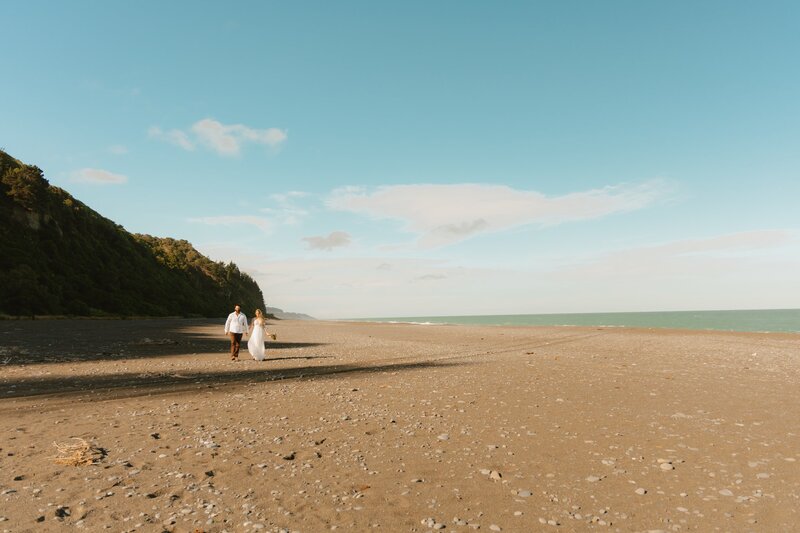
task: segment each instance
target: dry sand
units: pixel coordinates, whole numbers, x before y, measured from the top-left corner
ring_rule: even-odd
[[[414,531],[777,531],[796,531],[800,511],[800,335],[561,327],[482,328],[285,321],[269,327],[279,335],[266,362],[230,362],[220,320],[65,321],[0,321],[0,531],[22,532],[74,528],[86,531]],[[79,438],[93,447],[95,465],[59,465],[56,445],[77,444]]]

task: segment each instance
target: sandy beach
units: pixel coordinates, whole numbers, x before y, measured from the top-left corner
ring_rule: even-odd
[[[415,531],[794,531],[800,519],[800,335],[561,327],[479,327],[284,321],[268,326],[278,335],[265,362],[229,360],[221,320],[0,321],[0,531],[19,532],[72,528],[87,531]],[[64,464],[63,445],[88,443],[88,466]]]

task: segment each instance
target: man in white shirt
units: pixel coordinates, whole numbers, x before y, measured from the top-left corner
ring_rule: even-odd
[[[231,349],[230,353],[232,361],[238,361],[240,346],[243,334],[247,332],[248,328],[248,324],[246,316],[240,311],[240,307],[237,303],[234,308],[234,312],[229,314],[225,324],[225,334],[229,336],[231,340]]]

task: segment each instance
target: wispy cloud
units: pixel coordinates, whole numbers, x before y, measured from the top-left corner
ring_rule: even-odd
[[[261,130],[248,127],[240,124],[226,125],[212,119],[204,119],[197,122],[192,126],[192,130],[201,142],[221,155],[239,155],[242,144],[249,142],[274,147],[285,141],[287,137],[286,131],[275,128],[270,128]]]
[[[117,144],[118,145],[113,145],[108,148],[109,152],[115,155],[124,155],[128,153],[129,151],[127,147],[126,146]]]
[[[301,198],[309,196],[309,193],[301,191],[289,191],[284,193],[275,193],[270,195],[271,199],[281,204],[285,204],[296,198]]]
[[[558,277],[582,277],[586,279],[631,276],[642,276],[652,279],[662,276],[705,276],[710,278],[719,275],[728,275],[735,271],[741,271],[745,263],[765,260],[764,251],[779,248],[797,243],[797,237],[793,232],[786,230],[760,230],[728,234],[702,239],[689,239],[611,252],[581,263],[563,267],[553,274]]]
[[[194,123],[188,130],[174,129],[166,131],[157,126],[149,128],[148,133],[149,137],[176,145],[188,151],[194,150],[198,146],[203,146],[221,155],[228,156],[235,156],[240,154],[245,144],[253,144],[276,148],[287,140],[287,131],[277,128],[257,129],[241,124],[225,124],[210,118],[205,118]]]
[[[614,251],[594,257],[577,260],[536,276],[543,283],[542,292],[559,287],[561,301],[572,309],[594,311],[783,308],[796,307],[796,295],[785,288],[800,284],[800,238],[796,230],[763,230],[734,233],[701,239],[689,239]],[[557,302],[554,298],[551,305],[556,309]]]
[[[495,232],[530,224],[544,226],[597,218],[612,214],[636,210],[646,207],[665,194],[666,186],[659,179],[638,184],[624,184],[550,197],[536,191],[515,189],[502,185],[470,184],[436,185],[428,184],[384,186],[372,191],[350,187],[334,190],[326,202],[329,208],[361,214],[381,219],[396,219],[404,222],[407,230],[419,235],[418,245],[425,248],[441,246],[464,240],[477,234]]]
[[[158,127],[154,126],[148,129],[148,136],[151,138],[166,142],[180,147],[187,151],[191,151],[195,150],[195,144],[184,131],[176,129],[165,131]]]
[[[318,236],[306,237],[301,240],[305,241],[308,245],[308,248],[314,250],[324,250],[329,251],[335,248],[344,247],[348,246],[351,242],[351,237],[348,233],[340,231],[335,231],[326,236]]]
[[[449,315],[708,309],[787,308],[797,307],[796,291],[786,290],[800,284],[800,232],[794,229],[734,233],[702,239],[676,241],[590,256],[562,256],[553,261],[522,261],[502,266],[479,267],[457,260],[434,259],[429,257],[365,256],[323,254],[283,257],[267,247],[239,246],[229,240],[200,248],[206,255],[226,261],[233,260],[268,290],[270,300],[278,307],[326,318]]]
[[[272,228],[271,222],[267,218],[252,216],[215,216],[211,217],[204,217],[190,218],[189,221],[195,223],[199,223],[212,226],[228,226],[247,225],[256,227],[265,233],[270,233]]]
[[[270,215],[271,219],[285,225],[293,225],[297,224],[310,213],[307,209],[296,206],[293,201],[295,199],[307,197],[309,194],[301,191],[291,191],[284,193],[275,193],[268,196],[275,203],[276,207],[265,207],[260,209],[261,212]]]
[[[270,215],[271,219],[275,220],[275,221],[285,225],[293,225],[297,224],[310,213],[306,210],[287,206],[288,207],[270,208],[264,208],[260,209],[261,212]]]
[[[442,274],[426,274],[415,278],[415,281],[430,281],[447,279],[447,276]]]
[[[129,180],[127,176],[113,173],[102,169],[88,168],[84,168],[71,173],[70,180],[79,183],[84,183],[102,185],[116,185],[125,183]]]

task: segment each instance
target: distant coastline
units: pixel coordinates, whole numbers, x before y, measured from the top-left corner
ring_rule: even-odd
[[[578,313],[546,314],[484,315],[392,317],[344,319],[350,321],[398,323],[409,323],[425,325],[436,325],[451,324],[455,325],[508,326],[585,326],[608,327],[631,327],[752,332],[767,332],[800,333],[800,309],[763,309],[757,310],[668,311],[649,312]]]

